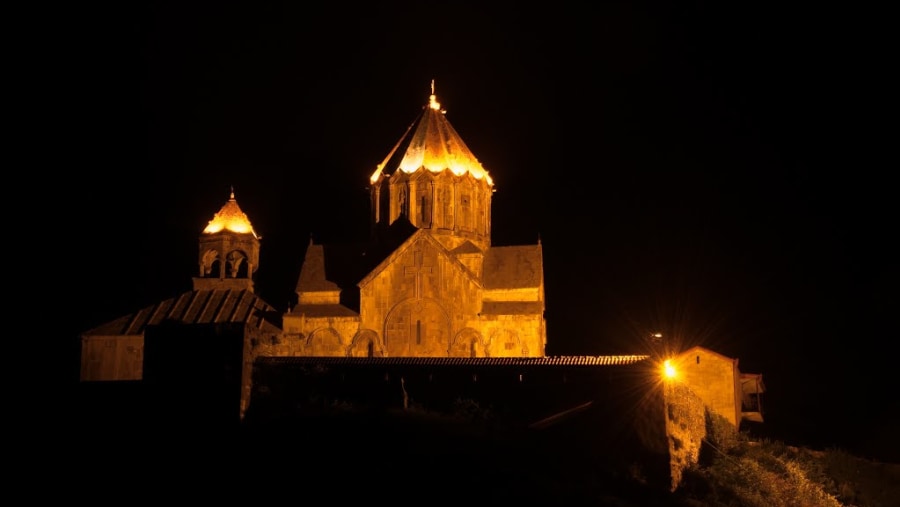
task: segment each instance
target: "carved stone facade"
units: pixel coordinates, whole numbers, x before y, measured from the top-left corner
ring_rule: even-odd
[[[406,241],[359,281],[359,311],[340,305],[340,292],[319,280],[301,275],[297,306],[285,315],[283,321],[287,343],[300,345],[298,349],[280,351],[278,355],[401,357],[538,357],[545,355],[546,337],[543,309],[544,287],[540,269],[541,245],[492,248],[476,264],[490,268],[485,276],[478,277],[454,252],[447,249],[427,231],[421,230],[412,234]],[[326,250],[319,245],[309,245],[304,268],[323,265],[322,258]],[[509,282],[512,287],[504,287],[500,280]]]

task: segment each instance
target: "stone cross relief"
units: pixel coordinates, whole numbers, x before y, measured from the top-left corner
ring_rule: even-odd
[[[417,249],[414,253],[414,266],[408,266],[404,267],[404,276],[415,276],[415,299],[422,299],[422,274],[432,274],[432,266],[423,266],[423,252]]]

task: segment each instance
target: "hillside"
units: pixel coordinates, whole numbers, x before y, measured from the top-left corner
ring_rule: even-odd
[[[247,422],[237,427],[210,423],[206,420],[178,420],[178,413],[155,411],[124,397],[78,404],[70,412],[73,422],[58,433],[61,459],[52,461],[96,499],[119,498],[255,501],[302,501],[310,496],[323,501],[385,501],[395,504],[447,504],[461,502],[543,503],[603,506],[754,507],[820,506],[895,507],[900,496],[900,465],[867,461],[838,450],[815,451],[773,441],[754,441],[744,434],[704,445],[700,465],[685,471],[680,489],[670,493],[666,457],[654,452],[635,453],[633,442],[602,439],[591,416],[576,416],[541,429],[506,426],[489,408],[462,402],[453,414],[438,414],[411,407],[407,410],[362,411],[338,404],[291,418]]]
[[[286,481],[296,474],[310,479],[321,488],[338,491],[348,499],[380,497],[426,501],[436,494],[438,502],[496,500],[531,503],[586,504],[602,506],[759,507],[829,506],[888,507],[900,506],[900,464],[885,464],[859,458],[840,450],[816,451],[776,441],[755,441],[741,433],[728,442],[705,442],[700,465],[686,471],[680,488],[671,493],[658,455],[650,453],[623,455],[624,444],[620,449],[602,448],[609,442],[593,440],[576,420],[552,428],[533,430],[493,427],[489,415],[470,406],[464,417],[447,417],[410,410],[360,416],[334,415],[314,417],[280,426],[250,429],[244,434],[251,462],[277,462],[279,457],[296,456]],[[281,472],[272,470],[269,478],[282,477]]]

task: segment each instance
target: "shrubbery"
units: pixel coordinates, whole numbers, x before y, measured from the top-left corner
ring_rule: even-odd
[[[794,507],[801,506],[828,507],[856,506],[861,507],[887,507],[896,504],[896,498],[900,498],[900,486],[896,486],[900,467],[871,462],[854,457],[839,450],[817,451],[789,446],[779,441],[751,441],[746,435],[731,432],[731,436],[721,439],[726,433],[711,431],[705,443],[704,459],[700,464],[685,471],[682,486],[675,494],[688,506]]]

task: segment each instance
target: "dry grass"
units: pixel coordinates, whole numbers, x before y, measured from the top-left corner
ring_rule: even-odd
[[[900,504],[900,465],[879,463],[859,458],[839,450],[816,451],[790,446],[778,441],[753,441],[741,439],[726,452],[718,448],[714,442],[705,442],[711,451],[706,456],[705,462],[685,473],[683,487],[676,493],[687,506],[814,507],[894,507]]]

